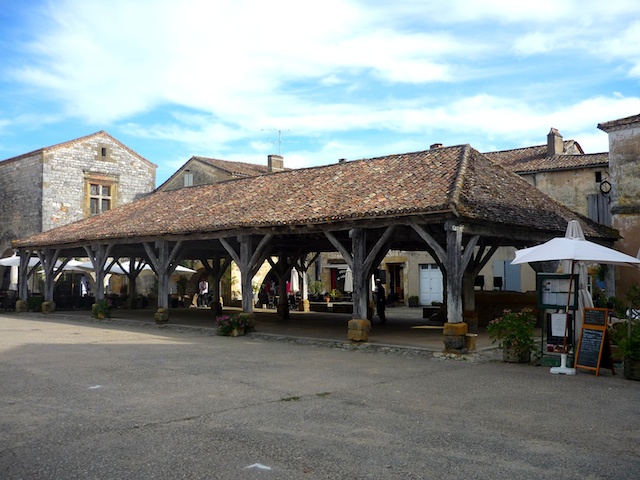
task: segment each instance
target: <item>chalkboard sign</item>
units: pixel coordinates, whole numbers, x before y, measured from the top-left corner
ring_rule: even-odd
[[[575,367],[595,371],[597,376],[601,367],[605,367],[610,368],[615,375],[611,354],[611,348],[606,327],[594,326],[583,326],[579,340]]]
[[[594,325],[599,326],[606,327],[608,323],[608,310],[605,308],[585,308],[584,311],[583,323],[586,325]]]

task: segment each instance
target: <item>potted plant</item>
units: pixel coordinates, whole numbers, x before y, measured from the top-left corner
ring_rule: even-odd
[[[486,330],[493,343],[497,343],[503,350],[503,360],[506,362],[519,363],[526,363],[530,361],[530,355],[535,346],[535,342],[533,337],[536,320],[530,308],[525,308],[518,312],[514,312],[508,309],[503,311],[503,315],[489,322]]]
[[[633,380],[640,380],[640,287],[637,285],[632,285],[625,295],[629,303],[629,308],[626,313],[628,318],[625,328],[621,328],[617,340],[618,346],[624,359],[624,377]]]
[[[110,317],[111,312],[112,308],[112,304],[110,300],[103,298],[92,305],[92,313],[94,317],[101,319],[105,318]]]
[[[321,300],[321,295],[323,291],[323,285],[321,281],[317,280],[310,283],[309,288],[310,293],[311,293],[316,301],[317,301],[319,297]]]
[[[218,326],[218,335],[225,336],[240,336],[245,335],[246,332],[253,329],[254,325],[245,314],[232,314],[230,315],[224,315],[216,317],[216,322]]]

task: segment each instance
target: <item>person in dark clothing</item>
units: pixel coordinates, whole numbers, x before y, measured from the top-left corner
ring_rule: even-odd
[[[377,313],[383,325],[386,321],[385,310],[386,303],[386,299],[385,290],[380,280],[381,279],[376,279],[376,292],[375,290],[376,297],[376,305]]]

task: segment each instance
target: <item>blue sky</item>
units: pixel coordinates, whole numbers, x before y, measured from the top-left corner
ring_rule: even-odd
[[[587,153],[608,151],[607,136],[596,128],[598,123],[640,113],[640,3],[636,0],[540,0],[534,1],[482,0],[324,0],[320,3],[290,0],[0,0],[0,160],[103,130],[158,165],[158,185],[193,155],[265,164],[267,155],[281,151],[289,168],[335,163],[339,158],[356,159],[428,149],[433,142],[448,145],[469,144],[483,152],[545,143],[550,127],[558,128],[566,139],[576,139]]]

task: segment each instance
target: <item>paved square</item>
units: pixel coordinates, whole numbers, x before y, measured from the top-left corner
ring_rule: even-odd
[[[7,479],[196,479],[345,479],[349,478],[430,479],[502,478],[509,479],[636,479],[640,470],[640,384],[609,374],[598,377],[581,371],[574,377],[550,375],[548,368],[490,362],[478,363],[422,357],[394,355],[240,338],[209,336],[187,331],[59,319],[44,316],[1,314],[0,323],[0,478]]]

